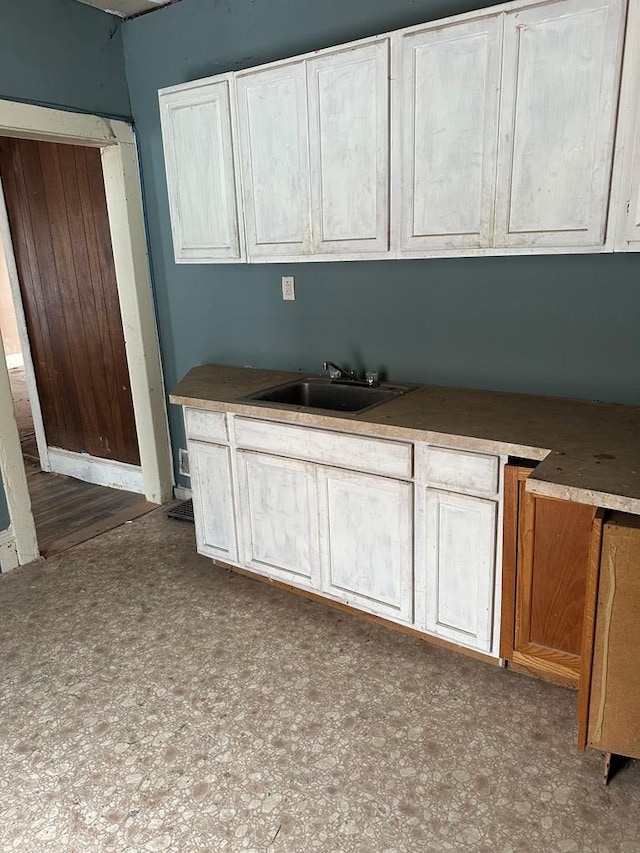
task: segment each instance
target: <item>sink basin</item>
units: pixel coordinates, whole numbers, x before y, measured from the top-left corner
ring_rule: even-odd
[[[372,387],[312,378],[288,383],[250,395],[247,400],[275,403],[285,405],[342,412],[361,412],[413,390],[411,386],[383,384]]]

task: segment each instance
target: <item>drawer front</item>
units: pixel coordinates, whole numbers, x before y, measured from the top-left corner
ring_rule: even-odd
[[[188,439],[206,442],[228,442],[228,436],[226,418],[226,414],[219,412],[212,412],[199,409],[184,408],[184,415],[186,432]]]
[[[499,458],[495,456],[472,453],[429,446],[426,450],[426,463],[425,478],[429,484],[483,493],[493,495],[499,491]]]
[[[331,466],[341,467],[403,479],[410,479],[412,475],[412,446],[405,443],[332,432],[323,430],[237,417],[235,421],[236,442],[239,447],[272,453],[277,455],[303,459]]]

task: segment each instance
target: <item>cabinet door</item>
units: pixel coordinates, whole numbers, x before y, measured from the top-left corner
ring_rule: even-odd
[[[491,651],[495,571],[497,503],[491,500],[427,488],[425,493],[426,539],[426,629],[442,637],[485,652]]]
[[[278,255],[292,256],[310,253],[309,165],[308,160],[308,128],[305,63],[299,61],[251,72],[238,74],[236,80],[239,105],[239,127],[248,253],[251,259]]]
[[[523,9],[506,15],[505,30],[495,242],[497,246],[516,247],[555,246],[598,246],[604,244],[609,192],[623,25],[623,0],[566,0]]]
[[[381,41],[338,51],[307,61],[307,74],[309,102],[313,253],[342,253],[387,251],[389,243],[388,187],[389,173],[389,41]]]
[[[629,165],[626,175],[625,183],[628,189],[623,199],[623,208],[622,212],[623,222],[622,237],[616,248],[625,251],[640,251],[640,85],[638,85],[638,101],[636,109],[636,116],[635,137],[629,148]],[[640,79],[640,70],[637,75]]]
[[[400,176],[400,248],[404,251],[445,248],[473,248],[491,246],[495,188],[501,48],[501,17],[495,16],[476,21],[404,34],[394,44],[400,55],[400,104],[394,118],[398,155],[393,173]]]
[[[210,557],[237,563],[237,551],[235,521],[230,456],[229,447],[190,441],[188,444],[197,546],[198,552]]]
[[[322,565],[322,591],[362,609],[397,621],[410,622],[413,614],[412,587],[413,571],[413,484],[376,476],[328,468],[319,468]]]
[[[640,251],[640,0],[631,0],[628,21],[617,137],[616,168],[618,183],[618,196],[615,213],[616,217],[616,250],[627,251]]]
[[[232,141],[229,78],[176,90],[160,91],[159,98],[174,250],[176,262],[239,261],[243,259],[243,246],[239,225]]]
[[[237,454],[240,497],[240,508],[243,538],[243,565],[286,582],[317,588],[319,584],[318,530],[317,492],[315,466],[309,463],[239,450]]]
[[[574,687],[578,687],[584,622],[585,597],[592,538],[596,525],[601,524],[594,507],[573,502],[538,496],[526,491],[525,480],[531,469],[507,466],[505,477],[504,608],[501,654],[519,668],[546,680]]]

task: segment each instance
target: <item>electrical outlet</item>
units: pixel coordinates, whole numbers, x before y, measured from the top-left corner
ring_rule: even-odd
[[[179,448],[179,474],[190,478],[189,456],[188,451],[183,448]]]
[[[295,300],[294,276],[282,276],[282,296],[283,300]]]

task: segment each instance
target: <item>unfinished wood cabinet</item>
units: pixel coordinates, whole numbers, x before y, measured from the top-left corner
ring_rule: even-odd
[[[590,580],[596,593],[587,612],[589,624],[585,633],[585,648],[580,687],[579,708],[579,749],[588,746],[609,753],[631,757],[640,758],[640,610],[640,517],[613,512],[604,523],[599,564],[594,560]]]
[[[525,481],[532,468],[508,465],[505,470],[505,514],[501,654],[513,667],[549,681],[577,688],[580,670],[586,589],[592,543],[602,523],[595,507],[531,494],[525,490]]]

